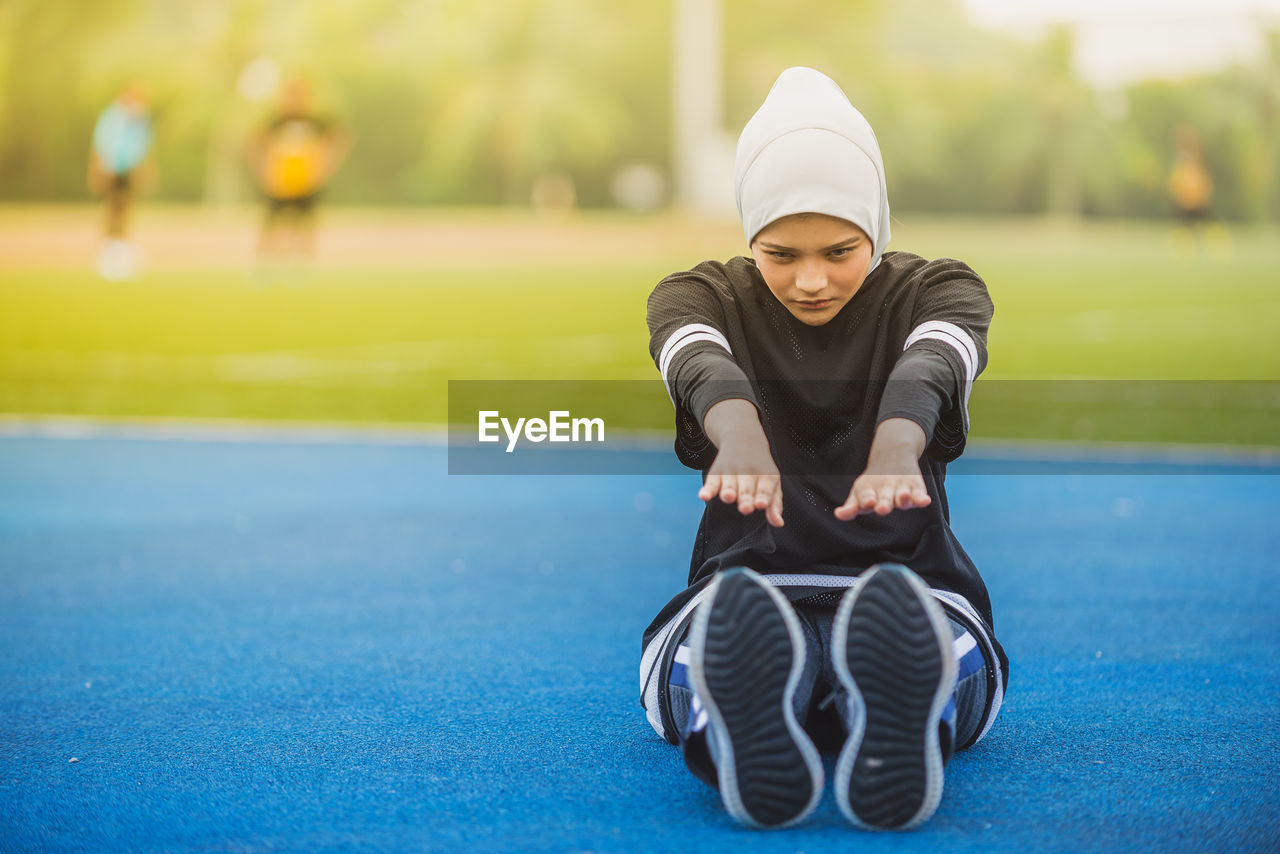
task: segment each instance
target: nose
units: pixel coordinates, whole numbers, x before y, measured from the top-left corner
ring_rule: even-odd
[[[795,282],[797,288],[807,294],[816,294],[822,291],[827,285],[827,278],[823,264],[819,261],[807,261],[801,263],[797,270]]]

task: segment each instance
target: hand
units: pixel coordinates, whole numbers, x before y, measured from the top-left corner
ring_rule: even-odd
[[[844,521],[872,513],[883,517],[896,509],[900,510],[928,507],[932,500],[928,494],[917,466],[915,474],[876,474],[869,470],[855,480],[846,502],[835,510],[836,517]]]
[[[834,510],[835,517],[843,521],[873,513],[883,517],[896,510],[928,507],[932,502],[921,475],[918,460],[925,447],[924,430],[908,419],[887,419],[877,429],[868,460],[867,468],[854,482],[845,503]]]
[[[724,503],[736,505],[742,516],[764,510],[767,522],[774,527],[783,527],[781,478],[754,406],[745,400],[731,399],[714,404],[704,419],[704,430],[719,450],[698,495],[704,502],[718,498]]]
[[[777,468],[767,450],[764,454],[755,453],[750,449],[727,444],[718,453],[698,496],[706,502],[717,497],[726,504],[736,503],[740,514],[749,515],[758,510],[764,511],[767,522],[774,527],[782,527],[784,523],[782,514],[783,500],[780,476]]]

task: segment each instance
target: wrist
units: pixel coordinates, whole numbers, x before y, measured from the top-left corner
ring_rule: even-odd
[[[870,452],[871,458],[891,461],[908,459],[913,462],[917,461],[923,454],[927,443],[923,428],[914,421],[904,418],[892,418],[884,421],[877,427]]]
[[[768,444],[755,406],[750,401],[734,398],[718,401],[707,411],[703,424],[705,433],[715,446],[722,449],[725,445],[740,446],[749,446],[755,443]]]

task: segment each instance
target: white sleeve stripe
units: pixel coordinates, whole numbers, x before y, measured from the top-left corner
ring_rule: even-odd
[[[661,352],[659,360],[659,369],[664,382],[668,382],[668,371],[676,353],[681,349],[691,343],[698,341],[708,341],[719,344],[732,355],[732,351],[726,338],[719,330],[705,324],[689,324],[678,329],[669,336]]]
[[[968,431],[969,421],[968,405],[973,382],[976,377],[977,367],[977,350],[972,338],[961,328],[953,324],[941,321],[929,321],[918,326],[908,337],[904,347],[904,351],[918,341],[928,339],[943,342],[955,349],[964,367],[965,375],[962,393],[962,417],[964,429]]]
[[[919,325],[910,333],[904,346],[904,351],[917,341],[925,337],[937,338],[936,334],[928,336],[924,333],[937,332],[946,333],[954,338],[956,342],[949,342],[960,352],[962,359],[966,364],[967,372],[970,377],[976,376],[978,357],[976,345],[970,335],[959,326],[945,321],[929,321]]]
[[[915,340],[910,343],[914,344],[922,340],[936,340],[947,344],[958,353],[963,366],[966,386],[972,382],[974,375],[974,366],[967,352],[960,343],[956,341],[954,337],[943,331],[928,331],[915,336]]]
[[[941,341],[948,344],[960,352],[961,360],[964,364],[966,374],[962,391],[962,413],[964,426],[967,432],[969,422],[968,405],[972,384],[972,367],[968,361],[967,355],[952,338],[942,331],[926,332],[916,337],[916,341],[928,339]]]
[[[668,364],[662,367],[662,378],[667,388],[669,396],[675,404],[674,392],[671,381],[666,372],[670,362],[679,350],[688,345],[701,341],[714,343],[728,350],[729,349],[721,337],[706,333],[695,333],[682,339],[671,352]]]
[[[724,348],[729,349],[727,341],[719,330],[709,325],[700,323],[696,323],[683,326],[677,329],[669,336],[662,349],[659,359],[660,371],[665,375],[674,351],[680,344],[682,338],[688,335],[699,332],[717,336],[722,340]]]

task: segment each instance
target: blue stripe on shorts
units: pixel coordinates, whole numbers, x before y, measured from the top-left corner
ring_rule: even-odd
[[[986,666],[982,651],[971,633],[965,631],[953,641],[957,659],[957,682],[962,681],[973,674],[984,671]]]

